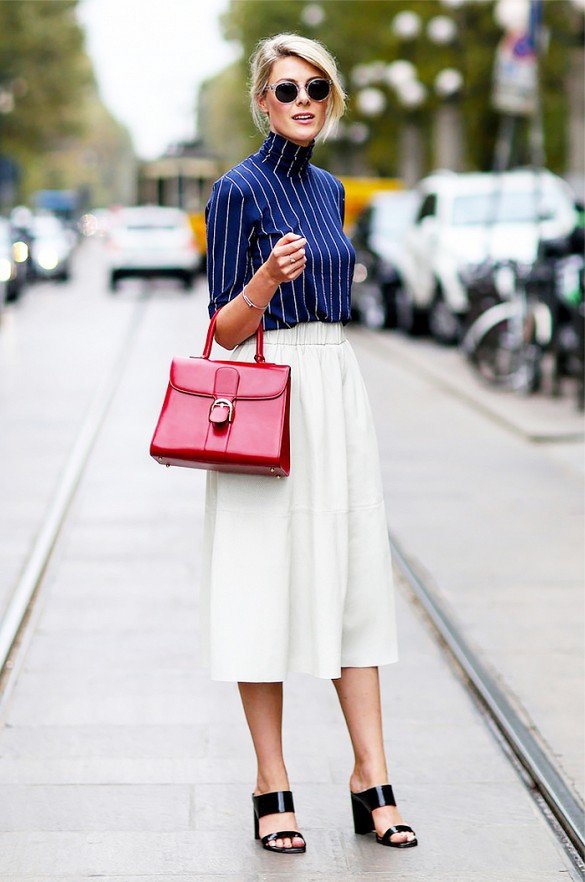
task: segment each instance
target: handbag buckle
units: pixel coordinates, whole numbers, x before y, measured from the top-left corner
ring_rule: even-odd
[[[225,398],[216,398],[210,406],[209,420],[214,423],[225,422],[225,415],[219,414],[214,414],[214,408],[219,407],[227,407],[228,411],[227,418],[230,423],[233,421],[234,406],[232,400]]]

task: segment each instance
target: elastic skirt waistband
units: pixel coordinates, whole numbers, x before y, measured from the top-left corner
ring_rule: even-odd
[[[264,345],[276,344],[281,345],[313,345],[340,344],[346,340],[345,327],[342,322],[331,322],[313,321],[299,323],[290,328],[281,328],[264,330]],[[256,335],[254,335],[237,346],[255,346]]]

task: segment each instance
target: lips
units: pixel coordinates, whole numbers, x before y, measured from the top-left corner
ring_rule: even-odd
[[[292,117],[294,121],[310,121],[315,118],[313,114],[297,114]]]

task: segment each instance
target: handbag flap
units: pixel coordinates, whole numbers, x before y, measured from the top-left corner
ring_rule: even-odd
[[[264,363],[212,360],[199,357],[177,357],[172,360],[170,372],[170,384],[174,389],[189,394],[215,397],[215,376],[218,369],[225,367],[236,368],[240,377],[236,399],[247,398],[276,398],[284,392],[290,375],[290,366],[263,362]]]

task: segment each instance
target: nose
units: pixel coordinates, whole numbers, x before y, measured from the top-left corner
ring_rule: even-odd
[[[298,89],[299,89],[296,100],[296,103],[309,103],[311,99],[304,85],[299,84]]]

